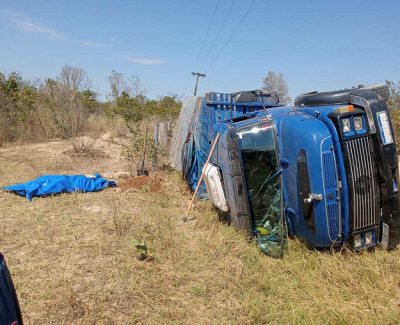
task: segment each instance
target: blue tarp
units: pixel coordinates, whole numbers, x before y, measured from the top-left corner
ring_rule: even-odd
[[[190,116],[190,124],[188,125],[177,126],[178,129],[176,133],[179,134],[180,130],[184,130],[186,132],[185,139],[186,143],[179,148],[181,160],[180,166],[183,171],[183,177],[188,183],[191,189],[194,191],[197,185],[202,172],[202,169],[208,157],[209,149],[208,116],[207,107],[204,98],[190,97],[196,99],[196,102],[187,100],[183,103],[188,105],[182,105],[182,111],[192,112],[192,116]],[[202,181],[197,194],[200,199],[207,199],[207,194],[205,185]],[[190,109],[196,104],[194,111]],[[176,148],[172,152],[174,158]],[[174,165],[178,167],[178,163]],[[182,114],[187,119],[186,115]]]
[[[14,192],[22,196],[26,196],[30,202],[34,196],[41,196],[59,193],[82,192],[93,192],[102,190],[107,186],[116,187],[116,182],[103,179],[100,174],[95,174],[94,178],[89,177],[82,175],[44,175],[32,181],[15,185],[4,187],[0,189]]]
[[[195,155],[191,170],[189,180],[189,184],[194,191],[202,174],[202,170],[208,157],[210,149],[210,141],[212,141],[212,128],[213,124],[209,122],[209,117],[210,112],[209,108],[206,104],[205,99],[202,99],[202,103],[200,108],[197,113],[194,123],[192,133],[193,131],[193,142]],[[197,194],[200,199],[206,199],[207,197],[206,187],[204,181],[202,181]]]

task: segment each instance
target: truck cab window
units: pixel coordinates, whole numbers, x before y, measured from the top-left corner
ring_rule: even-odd
[[[242,129],[238,133],[241,153],[247,185],[249,201],[252,212],[255,232],[259,245],[263,251],[271,255],[279,256],[281,253],[281,239],[282,235],[281,212],[281,184],[280,169],[278,164],[276,142],[273,125],[268,124],[261,124]]]

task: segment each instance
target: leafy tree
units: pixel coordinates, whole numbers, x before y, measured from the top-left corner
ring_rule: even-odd
[[[13,141],[21,135],[25,135],[27,128],[29,128],[36,97],[36,90],[33,86],[26,82],[24,82],[21,75],[15,72],[8,74],[0,73],[0,145],[6,141]]]
[[[280,101],[284,103],[285,104],[287,104],[291,102],[291,98],[289,95],[289,88],[285,77],[283,73],[279,72],[280,73],[273,71],[269,71],[266,77],[262,79],[263,87],[262,85],[262,90],[267,93],[278,93],[279,95]]]
[[[127,123],[132,122],[139,122],[143,117],[143,105],[139,101],[139,100],[135,98],[131,98],[128,93],[122,92],[121,96],[116,99],[116,106],[111,110],[115,113],[123,117]]]
[[[152,115],[157,117],[159,121],[164,122],[178,117],[182,106],[182,103],[178,100],[178,96],[175,94],[170,94],[166,96],[161,96],[156,100],[146,101],[146,110],[147,114]]]
[[[97,93],[91,90],[87,89],[80,93],[81,97],[82,95],[83,105],[84,105],[86,110],[90,113],[95,113],[98,107],[99,107],[99,103],[97,99]]]

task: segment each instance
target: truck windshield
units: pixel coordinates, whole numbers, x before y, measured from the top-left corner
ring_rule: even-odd
[[[275,132],[272,124],[268,123],[263,123],[245,128],[237,132],[239,139],[242,158],[246,179],[249,200],[252,212],[254,231],[257,239],[258,245],[265,253],[272,255],[281,256],[283,245],[282,237],[285,231],[281,221],[281,184],[280,169],[277,158]]]

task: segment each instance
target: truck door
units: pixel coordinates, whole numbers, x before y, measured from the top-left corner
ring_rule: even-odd
[[[323,122],[308,114],[296,114],[283,119],[280,124],[281,144],[281,157],[288,161],[288,165],[285,171],[285,180],[290,214],[288,217],[293,234],[302,238],[315,247],[329,247],[340,240],[341,229],[340,206],[338,195],[338,177],[335,169],[336,165],[332,139],[328,129]]]

